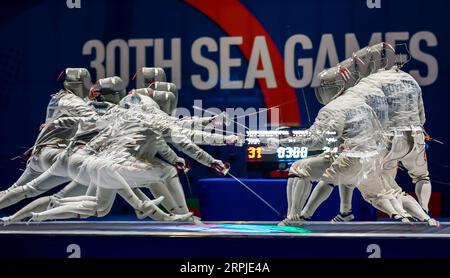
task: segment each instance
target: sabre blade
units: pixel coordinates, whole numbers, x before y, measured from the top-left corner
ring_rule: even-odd
[[[430,140],[438,143],[444,145],[444,142],[441,141],[433,138],[430,138]]]
[[[205,112],[209,113],[213,115],[219,115],[219,114],[209,111],[194,105],[195,106],[191,106],[195,109]],[[248,127],[234,120],[231,120],[231,121],[244,128],[247,130],[251,130]]]
[[[271,205],[262,197],[254,191],[244,183],[236,177],[229,172],[227,172],[227,175],[231,177],[243,186],[255,196],[259,199],[267,206],[277,214],[277,215],[282,217],[281,213]]]
[[[183,171],[183,172],[185,175],[187,183],[189,190],[189,195],[190,193],[189,197],[192,198],[192,190],[191,185],[188,174],[187,175],[187,171]]]
[[[306,98],[305,93],[303,87],[302,89],[302,93],[305,105],[308,118],[308,121],[311,126],[311,119],[310,115],[309,108]]]

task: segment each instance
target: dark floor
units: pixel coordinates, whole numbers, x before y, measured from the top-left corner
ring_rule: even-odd
[[[8,226],[0,227],[0,234],[40,234],[53,235],[51,234],[66,235],[134,235],[198,237],[211,236],[256,237],[375,237],[401,238],[405,237],[430,238],[450,238],[450,222],[441,223],[440,227],[430,227],[423,223],[373,222],[354,222],[346,223],[312,222],[296,227],[278,227],[275,222],[209,222],[204,225],[195,225],[187,223],[171,223],[135,221],[104,221],[100,222],[94,221],[56,221],[40,223],[21,223]]]

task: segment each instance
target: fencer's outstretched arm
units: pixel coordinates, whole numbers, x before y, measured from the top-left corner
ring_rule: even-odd
[[[199,147],[188,138],[184,135],[176,132],[171,132],[170,128],[164,135],[164,139],[168,142],[172,144],[178,149],[193,159],[204,165],[209,167],[215,160],[213,157]]]
[[[320,110],[318,115],[315,120],[314,124],[307,130],[306,130],[304,135],[300,136],[280,139],[280,144],[285,146],[292,145],[298,145],[307,147],[311,150],[320,150],[327,145],[327,139],[331,138],[335,138],[337,139],[341,137],[343,132],[345,120],[345,116],[341,113],[333,113],[325,107]],[[337,110],[332,111],[334,112]]]
[[[214,118],[212,117],[191,117],[187,118],[187,117],[178,120],[179,124],[187,125],[191,125],[198,126],[198,125],[205,126],[209,124],[213,121]]]
[[[210,124],[217,119],[222,117],[225,123],[227,120],[229,116],[224,112],[221,113],[216,115],[205,117],[186,117],[181,119],[177,119],[177,123],[184,126],[190,125],[191,126],[197,127],[206,126]]]
[[[197,144],[202,145],[222,146],[229,145],[238,145],[243,144],[243,138],[237,135],[224,135],[217,133],[207,132],[193,128],[184,128],[177,126],[173,126],[172,129],[173,132],[177,132],[184,135]]]
[[[178,156],[170,147],[166,142],[162,136],[157,136],[155,141],[154,142],[157,152],[160,156],[168,162],[173,165],[180,159]]]

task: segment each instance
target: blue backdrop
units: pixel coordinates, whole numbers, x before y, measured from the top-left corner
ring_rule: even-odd
[[[320,107],[313,94],[314,77],[324,67],[343,59],[359,46],[385,40],[406,46],[410,51],[412,59],[404,69],[414,75],[422,86],[427,118],[426,129],[434,137],[445,142],[450,142],[448,125],[450,96],[446,93],[449,70],[447,53],[450,48],[449,19],[450,5],[448,1],[411,0],[381,1],[352,0],[252,1],[161,0],[99,1],[36,0],[32,1],[10,1],[3,3],[0,12],[0,118],[1,124],[0,149],[0,187],[7,187],[19,176],[21,165],[10,159],[32,145],[43,120],[50,94],[60,89],[62,84],[56,81],[57,74],[66,67],[87,67],[95,79],[115,73],[128,82],[128,88],[134,87],[131,77],[141,65],[157,65],[164,66],[170,79],[181,86],[180,105],[192,111],[193,100],[202,100],[203,108],[214,107],[224,109],[229,107],[258,108],[280,104],[281,120],[287,124],[304,127],[310,126],[306,105],[313,120]],[[450,215],[449,176],[449,146],[431,143],[428,150],[431,177],[436,191],[443,192],[443,212]],[[216,157],[231,161],[234,173],[239,176],[246,176],[242,149],[230,148],[222,149],[208,148]],[[204,168],[196,167],[190,176],[193,180],[215,176]],[[411,191],[410,180],[401,172],[399,181]]]

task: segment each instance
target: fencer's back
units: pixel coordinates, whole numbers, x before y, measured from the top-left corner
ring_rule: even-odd
[[[424,121],[423,103],[421,93],[421,88],[412,76],[398,69],[390,69],[392,70],[380,71],[367,77],[367,80],[370,81],[381,89],[385,95],[388,103],[388,129],[408,128],[412,125],[417,126],[422,126]]]
[[[362,98],[356,97],[354,95],[343,93],[345,94],[337,98],[328,104],[328,109],[334,110],[334,113],[343,115],[343,129],[341,138],[342,142],[342,146],[344,149],[361,151],[366,150],[373,150],[378,148],[379,141],[378,140],[382,129],[374,111],[370,106],[366,104]]]
[[[382,127],[386,129],[388,126],[389,114],[389,109],[387,99],[385,95],[381,89],[365,78],[364,78],[359,81],[359,83],[353,87],[349,88],[346,92],[346,94],[351,95],[362,98],[366,104],[370,106],[376,114],[377,118],[380,123]]]

